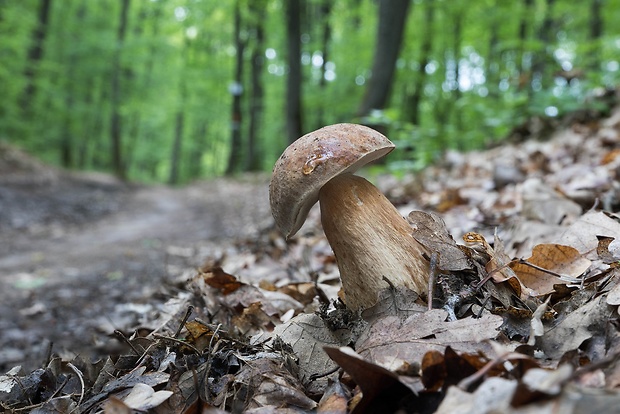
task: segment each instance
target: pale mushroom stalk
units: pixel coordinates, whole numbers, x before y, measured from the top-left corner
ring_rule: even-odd
[[[395,286],[405,286],[421,294],[427,290],[429,267],[427,261],[420,256],[424,248],[412,237],[412,228],[385,196],[373,185],[364,178],[348,174],[344,174],[331,180],[321,188],[319,195],[322,225],[326,236],[334,252],[339,269],[347,306],[352,309],[365,308],[375,303],[377,292],[387,287],[384,276]]]
[[[313,204],[320,200],[322,224],[328,240],[334,252],[340,272],[347,307],[353,310],[368,308],[376,303],[378,291],[388,287],[387,278],[393,286],[405,286],[422,295],[426,292],[429,274],[429,263],[425,257],[426,249],[412,237],[413,229],[383,194],[373,185],[365,179],[351,174],[367,163],[383,156],[395,147],[386,137],[374,130],[360,125],[348,124],[338,124],[326,127],[301,137],[286,149],[274,167],[270,188],[270,199],[272,211],[277,225],[288,238],[299,230]]]

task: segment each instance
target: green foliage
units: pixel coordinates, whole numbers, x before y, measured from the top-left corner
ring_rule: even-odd
[[[284,0],[170,0],[131,1],[125,37],[119,44],[118,35],[121,0],[52,2],[41,61],[30,60],[41,0],[25,0],[16,2],[0,2],[0,133],[0,139],[12,141],[50,162],[71,168],[111,170],[111,119],[114,109],[111,90],[116,52],[120,57],[120,118],[123,160],[130,180],[166,181],[174,164],[178,163],[180,181],[223,174],[231,147],[231,89],[235,67],[234,5],[239,1],[241,13],[241,37],[247,46],[243,52],[241,136],[246,140],[249,133],[251,51],[257,40],[256,28],[262,24],[265,32],[262,79],[264,94],[258,138],[261,156],[253,163],[268,171],[286,144],[284,111],[287,67]],[[587,98],[595,87],[614,87],[620,80],[619,38],[620,0],[607,0],[602,3],[602,35],[592,37],[591,1],[579,2],[556,0],[550,9],[546,0],[534,0],[532,10],[525,9],[525,3],[496,0],[417,0],[412,3],[389,106],[360,119],[356,113],[368,83],[376,39],[377,5],[374,0],[302,0],[303,127],[306,132],[335,122],[363,122],[383,126],[399,147],[391,157],[393,170],[422,169],[449,148],[470,150],[501,139],[530,115],[558,116],[593,103]],[[419,121],[411,123],[411,96],[419,89]],[[427,35],[432,36],[427,66],[422,67],[422,43]],[[179,159],[172,158],[173,141],[182,123]],[[22,99],[31,81],[36,93],[28,103]],[[428,8],[435,8],[429,34],[426,18]],[[549,40],[543,42],[544,24],[551,21]],[[580,72],[570,82],[558,74]]]

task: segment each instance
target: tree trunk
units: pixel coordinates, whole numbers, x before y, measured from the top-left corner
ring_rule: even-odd
[[[285,103],[286,107],[286,125],[288,141],[290,143],[294,141],[301,136],[303,131],[302,124],[302,94],[301,41],[301,0],[286,0],[285,4],[286,22],[288,74],[287,78]]]
[[[251,63],[251,84],[249,129],[248,134],[248,153],[246,170],[253,171],[261,170],[263,163],[262,164],[263,153],[260,140],[262,129],[262,121],[264,102],[263,69],[264,69],[264,34],[265,4],[255,0],[250,3],[250,9],[252,13],[254,24],[254,40],[252,48]]]
[[[243,67],[244,61],[243,56],[245,48],[245,42],[242,37],[241,16],[239,1],[237,1],[235,6],[234,17],[234,40],[236,51],[236,56],[234,82],[230,89],[233,96],[232,107],[231,132],[230,151],[226,172],[227,176],[238,171],[241,166],[243,149],[242,140],[242,106],[243,84]]]
[[[366,116],[374,109],[384,109],[387,104],[392,85],[396,62],[399,55],[410,2],[410,0],[379,0],[379,12],[378,27],[372,69],[372,74],[367,85],[365,95],[357,112],[358,116]]]
[[[26,84],[21,96],[20,103],[21,108],[25,111],[32,109],[32,101],[36,92],[36,87],[35,82],[37,67],[43,56],[44,51],[43,47],[47,33],[49,19],[51,6],[51,0],[40,0],[38,8],[38,19],[36,27],[32,35],[32,43],[28,52],[26,67],[24,75],[26,80]]]
[[[322,96],[324,96],[327,83],[326,74],[326,66],[330,57],[329,46],[331,39],[331,30],[330,17],[332,6],[332,0],[324,0],[320,5],[321,33],[321,40],[322,62],[320,69],[321,77],[319,81],[319,88]],[[325,126],[324,114],[325,110],[325,104],[328,104],[327,99],[322,99],[317,108],[317,124],[314,129],[318,129]]]
[[[553,18],[553,7],[555,0],[546,0],[546,4],[544,18],[542,23],[538,30],[538,40],[541,45],[533,57],[532,74],[532,90],[536,91],[549,86],[547,72],[547,62],[549,58],[548,54],[553,33],[552,34],[554,21]]]
[[[533,0],[524,0],[519,26],[519,34],[518,32],[519,42],[518,64],[520,70],[518,80],[518,90],[523,90],[531,81],[531,53],[526,51],[526,43],[528,38],[527,34],[528,28],[528,23],[531,19],[533,11]]]
[[[182,146],[184,126],[185,121],[183,109],[183,104],[176,113],[175,130],[171,155],[171,164],[168,182],[171,186],[179,183],[179,174],[181,159]]]
[[[417,73],[413,77],[413,82],[412,86],[405,97],[405,103],[404,120],[414,125],[420,125],[420,106],[426,79],[427,78],[426,67],[430,61],[434,37],[433,24],[435,13],[435,2],[426,0],[425,5],[425,13],[424,26],[422,31],[423,35],[422,43],[420,47],[419,66]]]
[[[603,19],[601,13],[604,0],[591,0],[590,11],[590,28],[589,33],[590,45],[590,49],[588,54],[587,65],[592,71],[600,71],[600,40],[602,36],[604,28],[603,27]]]
[[[188,159],[188,177],[195,178],[202,176],[203,172],[202,159],[207,143],[207,121],[201,121],[199,126],[193,135],[193,144],[194,150],[190,152]]]
[[[489,16],[490,21],[488,54],[486,68],[486,79],[485,84],[489,92],[489,97],[492,99],[498,99],[499,95],[500,70],[500,65],[501,57],[498,49],[499,45],[499,26],[500,22],[496,14],[492,13]],[[496,1],[492,1],[490,8],[492,10],[501,7]]]
[[[117,33],[117,43],[112,63],[111,96],[111,118],[110,123],[111,151],[112,167],[116,176],[121,179],[126,179],[126,169],[123,161],[122,146],[122,131],[120,110],[121,102],[121,89],[120,84],[122,72],[121,63],[121,54],[126,36],[128,16],[130,0],[123,0],[121,4],[121,12],[119,18],[120,21]]]

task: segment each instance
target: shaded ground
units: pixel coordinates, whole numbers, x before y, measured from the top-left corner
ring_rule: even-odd
[[[27,369],[39,366],[44,360],[50,341],[55,352],[72,351],[87,356],[112,354],[121,344],[111,332],[128,324],[128,320],[136,320],[165,301],[174,284],[180,262],[185,267],[199,263],[189,263],[209,256],[211,248],[217,250],[239,238],[245,238],[270,225],[265,176],[243,177],[237,180],[214,180],[176,189],[160,186],[129,186],[104,175],[62,173],[43,166],[8,148],[2,147],[0,151],[0,315],[0,371],[21,363]]]

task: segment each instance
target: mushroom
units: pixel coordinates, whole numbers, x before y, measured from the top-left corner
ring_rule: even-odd
[[[277,226],[285,235],[288,240],[302,227],[310,209],[318,200],[320,204],[322,226],[336,257],[347,307],[352,310],[365,309],[375,304],[380,290],[388,287],[387,278],[393,286],[405,286],[422,295],[427,291],[429,272],[428,260],[424,258],[425,247],[412,237],[413,229],[389,201],[373,184],[361,177],[352,174],[360,168],[394,150],[394,144],[377,131],[364,126],[352,124],[337,124],[325,127],[305,135],[291,144],[278,159],[274,167],[269,189],[271,210]]]

